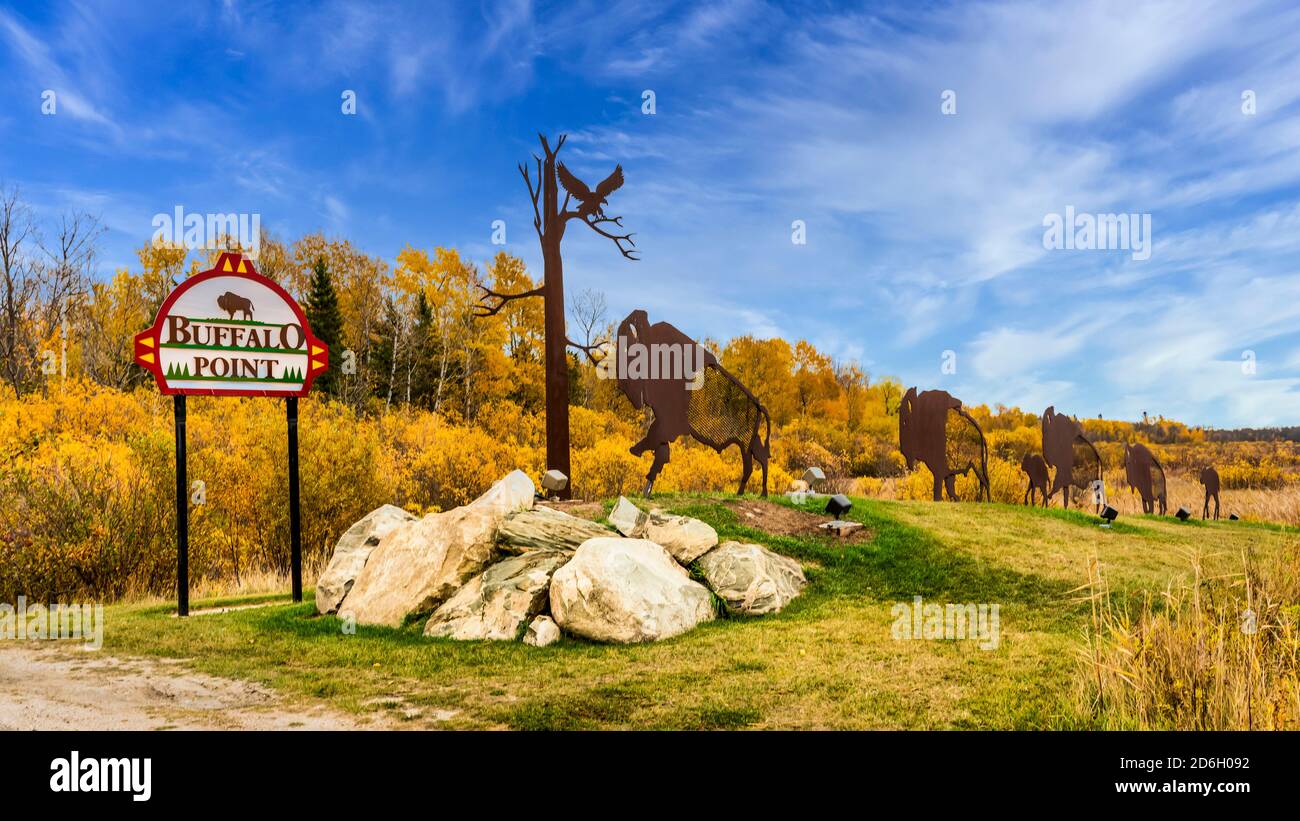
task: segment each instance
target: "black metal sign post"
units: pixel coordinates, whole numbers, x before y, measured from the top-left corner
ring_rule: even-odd
[[[290,514],[292,601],[302,602],[301,545],[301,533],[299,491],[298,426],[298,398],[290,396],[286,398],[288,437],[288,459]]]
[[[177,543],[177,616],[183,617],[188,615],[188,491],[186,463],[186,398],[184,394],[176,394],[174,399],[175,434],[176,446],[176,521]]]

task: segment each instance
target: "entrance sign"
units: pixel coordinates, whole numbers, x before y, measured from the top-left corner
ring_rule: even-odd
[[[281,286],[257,272],[252,261],[235,253],[223,253],[213,269],[190,277],[170,293],[162,305],[153,326],[135,336],[134,353],[136,362],[152,373],[163,395],[271,396],[307,396],[313,379],[328,368],[328,347],[312,335],[302,309]]]
[[[174,396],[176,446],[177,616],[188,615],[188,488],[186,472],[186,395],[285,397],[287,414],[292,596],[295,603],[302,600],[301,563],[301,532],[298,463],[298,398],[308,395],[313,379],[328,368],[328,347],[312,334],[302,309],[281,286],[257,272],[253,261],[237,253],[223,253],[213,269],[191,276],[171,292],[161,306],[152,326],[134,337],[134,361],[151,372],[162,394]]]

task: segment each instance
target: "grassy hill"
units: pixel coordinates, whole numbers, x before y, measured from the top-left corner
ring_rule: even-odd
[[[539,729],[636,728],[1075,728],[1133,726],[1207,726],[1235,721],[1217,714],[1235,706],[1237,673],[1229,668],[1239,645],[1277,668],[1248,694],[1251,726],[1262,726],[1265,699],[1278,727],[1296,720],[1294,632],[1296,529],[1240,522],[1179,522],[1172,518],[1125,516],[1108,531],[1083,512],[996,505],[858,500],[848,516],[869,527],[871,538],[855,544],[813,535],[773,535],[757,528],[726,496],[670,496],[656,500],[661,506],[709,521],[723,538],[759,542],[802,561],[812,584],[802,596],[778,616],[721,619],[673,640],[641,646],[603,646],[568,640],[542,649],[510,643],[468,643],[423,638],[417,624],[402,630],[360,627],[348,636],[334,617],[317,617],[312,604],[272,606],[176,620],[166,604],[109,607],[105,645],[108,652],[181,657],[199,671],[260,681],[293,696],[322,699],[349,711],[421,712],[412,726]],[[995,649],[981,649],[976,641],[899,640],[892,637],[893,607],[919,595],[929,604],[999,604],[1000,640]],[[1252,587],[1252,596],[1280,596],[1273,611],[1259,604],[1267,630],[1239,641],[1236,626],[1203,621],[1214,610],[1197,599],[1200,623],[1187,635],[1186,597],[1161,595],[1187,585],[1221,603],[1220,622],[1236,615],[1230,591]],[[1192,664],[1189,682],[1175,687],[1179,663]],[[1196,655],[1180,662],[1174,655],[1189,641]],[[1216,628],[1221,654],[1205,648]],[[1244,566],[1274,568],[1274,580]],[[1189,688],[1194,700],[1182,702],[1181,687]]]

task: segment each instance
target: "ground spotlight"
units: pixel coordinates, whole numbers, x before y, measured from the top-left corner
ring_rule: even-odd
[[[814,466],[807,468],[802,477],[802,481],[806,483],[809,489],[816,489],[817,483],[826,479],[823,469]]]
[[[1100,513],[1100,516],[1107,522],[1103,526],[1108,527],[1116,519],[1119,514],[1118,510],[1107,504]]]
[[[837,518],[851,509],[852,503],[844,494],[837,494],[829,498],[825,511],[829,514]]]
[[[1237,521],[1240,517],[1236,514],[1235,513],[1231,513],[1228,518],[1233,521]]]
[[[1191,515],[1190,511],[1184,507],[1180,507],[1176,513],[1176,517],[1181,521],[1185,521],[1189,519]]]

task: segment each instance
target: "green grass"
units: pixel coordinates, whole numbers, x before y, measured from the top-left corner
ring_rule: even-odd
[[[544,649],[509,643],[425,639],[418,623],[399,629],[358,627],[354,636],[342,633],[338,619],[316,616],[313,604],[279,605],[180,620],[170,617],[171,605],[119,605],[107,609],[105,645],[108,652],[185,658],[194,670],[262,682],[294,698],[319,699],[344,710],[391,715],[403,706],[457,711],[447,721],[411,720],[409,726],[535,729],[669,728],[694,729],[787,728],[1079,728],[1101,724],[1077,705],[1078,654],[1088,611],[1072,591],[1087,580],[1087,562],[1096,557],[1113,589],[1137,595],[1144,589],[1159,590],[1188,572],[1187,551],[1199,549],[1230,568],[1244,550],[1269,551],[1295,540],[1296,530],[1229,523],[1180,523],[1171,518],[1127,517],[1105,531],[1086,513],[1002,505],[857,500],[849,515],[875,532],[871,542],[846,545],[831,538],[776,537],[741,525],[722,497],[677,495],[656,501],[671,510],[701,518],[716,527],[721,538],[757,541],[803,562],[811,584],[784,612],[764,618],[723,618],[674,639],[649,645],[605,646],[567,639]],[[1002,638],[996,650],[981,650],[976,641],[894,640],[891,607],[916,595],[931,603],[998,603]],[[260,600],[249,597],[192,606],[228,605]]]

